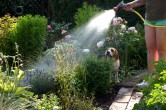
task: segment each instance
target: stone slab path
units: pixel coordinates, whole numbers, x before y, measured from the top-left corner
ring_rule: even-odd
[[[122,87],[119,91],[117,95],[114,100],[114,101],[111,105],[109,109],[110,110],[132,110],[132,109],[134,106],[134,104],[139,103],[139,102],[143,96],[144,95],[140,92],[133,92],[134,88],[128,88]]]
[[[109,110],[132,110],[134,106],[134,104],[139,103],[139,102],[143,96],[143,93],[141,92],[134,91],[134,88],[135,84],[139,82],[141,78],[145,76],[147,72],[146,70],[144,71],[143,71],[138,75],[132,78],[131,79],[131,80],[124,83],[119,84],[121,85],[121,87],[113,102],[109,108]]]

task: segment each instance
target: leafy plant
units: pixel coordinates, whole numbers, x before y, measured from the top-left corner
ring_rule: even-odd
[[[132,73],[135,73],[131,70],[136,70],[141,69],[146,67],[146,60],[142,60],[142,59],[146,59],[146,50],[145,41],[143,37],[141,36],[144,36],[143,27],[139,24],[138,24],[134,27],[128,27],[127,22],[126,20],[121,18],[122,17],[115,17],[113,20],[111,25],[107,33],[107,36],[110,36],[106,38],[105,47],[106,48],[111,46],[117,48],[120,56],[121,64],[120,69],[121,67],[121,74],[124,74],[125,78],[126,77]],[[138,46],[139,45],[141,46]]]
[[[59,105],[59,100],[57,96],[54,94],[52,93],[48,95],[44,94],[40,97],[38,95],[34,96],[35,104],[34,103],[34,108],[37,110],[61,110],[61,107]]]
[[[3,110],[27,110],[28,105],[29,107],[28,100],[26,103],[25,99],[14,94],[10,93],[5,93],[1,91],[0,92],[0,109]]]
[[[91,110],[96,108],[92,105],[92,103],[93,99],[87,97],[86,93],[83,90],[80,94],[78,83],[80,82],[77,82],[78,80],[76,76],[75,69],[77,65],[76,54],[75,48],[73,46],[69,46],[65,45],[62,43],[60,46],[55,48],[55,57],[57,66],[56,79],[55,81],[56,85],[58,92],[57,90],[58,96],[59,96],[61,101],[60,101],[62,108],[62,109],[69,110]]]
[[[8,14],[6,14],[6,15],[0,18],[0,43],[1,41],[0,46],[0,52],[1,52],[8,55],[13,55],[14,52],[15,54],[15,48],[14,48],[15,46],[13,41],[12,38],[14,34],[15,28],[17,22],[17,18],[13,17],[12,17]]]
[[[135,105],[134,110],[140,110],[140,108],[143,108],[147,110],[164,110],[166,106],[166,92],[165,94],[166,88],[165,89],[166,83],[166,59],[161,59],[155,67],[156,70],[152,73],[149,76],[149,78],[148,83],[149,83],[148,87],[144,88],[143,91],[144,97],[143,99],[139,104]],[[152,74],[153,76],[155,73],[156,77],[157,78],[152,78]]]
[[[40,53],[41,51],[42,53],[45,44],[46,34],[46,26],[47,22],[46,18],[38,15],[33,16],[31,15],[26,15],[18,18],[18,20],[16,28],[16,32],[14,37],[14,41],[18,44],[20,48],[19,49],[20,52],[23,57],[24,58],[28,58],[28,57],[33,55],[36,52]]]
[[[61,29],[64,28],[62,29],[69,30],[69,25],[70,27],[71,23],[63,23],[65,22],[61,23],[56,23],[55,21],[51,21],[51,24],[50,24],[52,28],[52,30],[48,30],[48,35],[46,40],[47,48],[53,48],[55,43],[55,41],[57,41],[61,39],[62,39]]]
[[[23,79],[22,84],[26,85],[30,85],[32,87],[28,89],[29,91],[33,92],[33,93],[38,95],[45,94],[55,91],[56,88],[54,83],[54,79],[52,75],[48,73],[43,72],[45,71],[39,70],[36,69],[36,70],[28,72],[27,74],[26,72],[26,77]]]
[[[97,56],[93,55],[89,55],[91,56],[87,56],[85,60],[82,64],[84,66],[86,73],[86,85],[84,84],[85,85],[88,92],[89,93],[100,94],[98,93],[102,94],[106,93],[110,91],[112,86],[113,86],[113,71],[112,67],[113,65],[113,61],[111,60],[109,60],[105,58],[97,58]],[[82,81],[84,81],[83,79]]]
[[[98,7],[94,5],[93,6],[89,5],[85,2],[84,1],[83,6],[82,8],[79,8],[74,17],[75,21],[76,27],[77,28],[83,25],[93,17],[100,12],[102,11],[100,10],[103,10]]]
[[[0,97],[0,107],[1,107],[0,109],[5,110],[17,109],[20,110],[25,109],[29,106],[28,99],[34,94],[26,90],[28,86],[24,87],[19,86],[20,81],[23,79],[24,75],[24,71],[22,69],[21,71],[22,63],[20,58],[20,54],[18,52],[18,47],[16,44],[16,48],[17,52],[15,56],[7,56],[2,53],[0,53]],[[8,63],[8,58],[11,58],[13,63],[12,66],[9,66]],[[20,104],[21,106],[21,107],[19,106]]]

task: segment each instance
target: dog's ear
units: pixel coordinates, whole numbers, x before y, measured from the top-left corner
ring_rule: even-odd
[[[119,59],[119,55],[117,50],[115,48],[114,55],[114,56],[116,60]]]

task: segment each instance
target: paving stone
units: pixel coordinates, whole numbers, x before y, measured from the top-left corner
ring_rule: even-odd
[[[127,95],[128,96],[132,94],[134,88],[125,88],[123,87],[119,90],[118,95]]]
[[[129,101],[131,97],[132,96],[119,95],[117,95],[114,100],[116,102],[129,102]]]
[[[127,103],[123,103],[113,102],[109,109],[110,110],[125,110],[127,106]]]
[[[132,110],[134,106],[134,104],[139,103],[137,102],[129,102],[127,106],[127,109]]]
[[[141,92],[134,92],[131,97],[130,102],[139,102],[143,96],[143,93]]]

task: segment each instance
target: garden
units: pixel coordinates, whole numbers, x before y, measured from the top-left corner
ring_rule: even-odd
[[[131,12],[126,12],[122,10],[115,12],[111,9],[118,4],[121,0],[98,0],[94,1],[90,0],[74,0],[70,1],[66,0],[26,0],[5,1],[1,0],[0,5],[2,8],[0,16],[0,110],[109,110],[109,107],[113,101],[121,86],[118,84],[127,82],[133,77],[139,75],[142,70],[147,70],[147,56],[143,23],[139,17]],[[135,90],[143,92],[143,97],[140,102],[134,105],[133,110],[166,110],[166,59],[162,59],[158,62],[152,62],[152,65],[155,65],[155,71],[140,79],[148,80],[148,87],[143,88],[135,87]],[[114,61],[112,58],[106,58],[106,50],[111,47],[117,48],[119,54],[120,64],[118,73],[119,77],[119,82],[115,82]],[[144,7],[135,10],[139,11],[143,15],[145,11]],[[124,0],[124,2],[128,2],[132,0]],[[157,78],[151,78],[154,74]],[[102,24],[101,28],[98,24]],[[100,18],[99,21],[95,18]],[[97,22],[92,22],[96,20]]]

